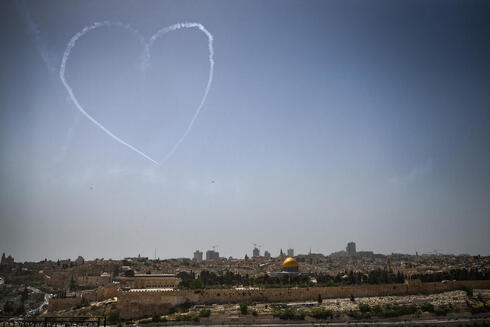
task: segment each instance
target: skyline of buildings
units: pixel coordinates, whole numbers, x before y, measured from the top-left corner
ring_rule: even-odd
[[[284,252],[281,247],[278,254],[274,255],[270,250],[264,250],[262,255],[258,247],[253,247],[251,258],[263,258],[290,257],[320,254],[326,256],[344,256],[348,257],[359,256],[371,256],[376,254],[385,255],[399,255],[430,256],[434,255],[449,256],[487,256],[486,254],[454,253],[445,252],[440,250],[436,250],[424,252],[414,251],[413,253],[407,252],[392,252],[386,253],[367,250],[357,250],[355,242],[351,241],[346,244],[345,250],[334,251],[330,252],[324,251],[311,252],[311,248],[307,251],[295,253],[294,248],[288,248]],[[226,255],[220,256],[220,252],[213,249],[207,250],[205,253],[197,248],[189,258],[195,262],[200,263],[206,260],[214,260],[224,258],[230,258],[237,259],[242,258],[249,253],[245,250],[242,255]],[[36,260],[22,260],[17,262],[33,262],[45,260],[71,260],[70,257],[64,257],[52,258],[48,255]],[[188,259],[188,256],[173,256],[159,257],[158,260],[173,259]],[[132,257],[126,255],[121,257],[115,257],[107,256],[108,260],[120,260]],[[90,260],[104,259],[104,257],[96,257],[82,256]],[[13,260],[13,255],[3,257],[1,261],[9,260]],[[138,254],[136,258],[147,259],[150,257]],[[73,262],[82,257],[75,253]]]

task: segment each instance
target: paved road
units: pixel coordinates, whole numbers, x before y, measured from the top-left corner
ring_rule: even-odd
[[[34,313],[42,313],[45,309],[43,308],[47,308],[47,307],[49,303],[49,299],[53,296],[51,295],[52,294],[44,293],[44,300],[42,304],[36,309]],[[34,287],[30,286],[26,287],[33,292],[38,294],[43,293],[42,291]]]

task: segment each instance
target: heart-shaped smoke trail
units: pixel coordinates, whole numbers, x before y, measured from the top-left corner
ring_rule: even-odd
[[[59,76],[71,99],[79,111],[88,119],[116,141],[132,150],[157,165],[161,165],[172,156],[192,129],[194,123],[203,107],[207,97],[213,80],[214,66],[214,61],[213,36],[202,24],[194,22],[177,23],[158,30],[147,42],[137,30],[126,24],[115,22],[103,21],[105,22],[97,22],[84,28],[73,36],[69,42],[63,56],[60,68]],[[151,158],[151,157],[113,133],[88,113],[82,106],[77,99],[70,85],[66,82],[65,75],[66,65],[72,50],[75,46],[78,39],[91,31],[104,26],[110,26],[122,28],[128,31],[139,40],[144,48],[143,63],[143,67],[145,70],[150,59],[150,50],[156,40],[162,36],[170,32],[185,28],[186,29],[196,28],[203,32],[208,39],[209,61],[209,74],[207,84],[204,93],[198,106],[191,120],[183,134],[163,159],[159,162]]]

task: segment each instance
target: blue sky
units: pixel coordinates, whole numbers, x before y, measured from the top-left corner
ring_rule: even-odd
[[[2,31],[0,119],[0,249],[22,260],[84,256],[112,258],[141,254],[152,256],[156,247],[158,257],[190,257],[195,249],[205,250],[217,244],[222,255],[240,257],[250,253],[253,241],[276,255],[281,248],[326,253],[343,249],[348,241],[355,240],[359,248],[383,253],[439,251],[457,253],[489,254],[490,206],[490,22],[490,5],[483,1],[144,1],[44,1],[6,1],[1,3]],[[173,155],[159,167],[110,137],[78,111],[59,78],[61,59],[70,39],[85,27],[101,20],[128,24],[148,40],[158,29],[180,22],[200,22],[214,37],[215,62],[214,77],[206,102],[193,127]],[[78,40],[67,62],[65,77],[86,111],[114,133],[158,161],[165,157],[183,134],[203,96],[209,72],[207,36],[195,29],[171,32],[158,39],[152,48],[148,69],[141,71],[141,59],[144,49],[139,40],[125,29],[109,27],[91,31]]]

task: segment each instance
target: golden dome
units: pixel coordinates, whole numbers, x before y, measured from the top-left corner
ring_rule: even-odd
[[[284,269],[285,268],[294,268],[298,267],[298,263],[297,262],[294,258],[290,257],[289,257],[285,259],[282,265]]]

